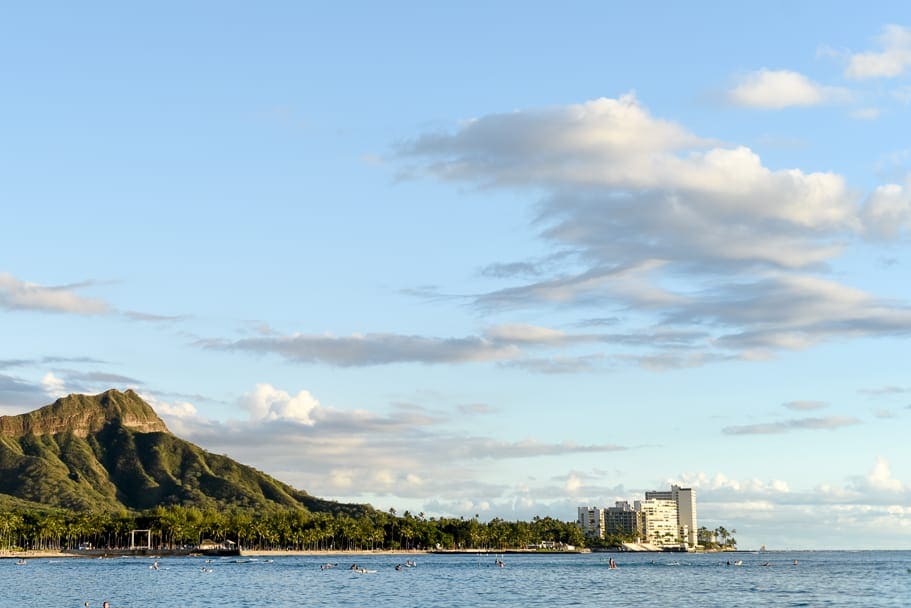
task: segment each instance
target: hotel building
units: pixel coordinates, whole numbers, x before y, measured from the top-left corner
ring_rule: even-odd
[[[578,524],[586,536],[601,539],[613,532],[634,535],[644,542],[660,546],[685,544],[694,548],[697,544],[697,528],[695,490],[672,485],[670,491],[649,491],[645,493],[645,500],[637,500],[632,507],[627,501],[617,501],[614,507],[603,508],[593,507],[578,507]]]

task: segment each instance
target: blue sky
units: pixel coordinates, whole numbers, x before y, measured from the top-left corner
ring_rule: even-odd
[[[901,3],[639,3],[636,7],[577,2],[554,5],[504,2],[344,4],[159,3],[154,6],[39,4],[6,9],[0,29],[0,412],[21,413],[68,393],[132,387],[148,398],[174,432],[207,448],[249,463],[315,495],[437,515],[574,518],[577,505],[608,505],[675,482],[696,487],[701,525],[734,527],[743,547],[906,547],[911,537],[911,454],[906,441],[911,394],[906,352],[911,322],[908,239],[911,228],[911,20]]]

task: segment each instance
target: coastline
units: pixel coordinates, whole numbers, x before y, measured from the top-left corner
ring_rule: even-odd
[[[242,550],[241,557],[272,557],[289,556],[376,555],[416,555],[432,553],[427,550]],[[123,553],[112,549],[109,554],[82,552],[70,552],[51,550],[24,550],[18,551],[0,550],[0,559],[46,559],[73,558],[92,559],[122,557]],[[168,555],[167,549],[160,552],[149,551],[145,554],[137,554],[133,557],[182,557],[199,556],[200,554],[194,554]]]
[[[368,549],[348,550],[252,550],[242,549],[241,557],[319,556],[410,555],[434,554],[447,555],[489,555],[493,554],[526,555],[565,555],[595,553],[623,553],[627,552],[640,553],[668,553],[662,550],[634,549],[629,548],[557,550],[507,549],[491,549],[448,549],[372,550]],[[176,557],[199,556],[199,554],[190,552],[175,554],[163,549],[159,551],[149,550],[131,554],[126,550],[113,549],[108,552],[97,550],[83,552],[75,551],[41,550],[22,550],[18,551],[0,550],[0,559],[47,559],[70,558],[96,559],[128,556],[135,557]],[[756,551],[743,549],[689,551],[696,554],[719,553],[752,553]]]

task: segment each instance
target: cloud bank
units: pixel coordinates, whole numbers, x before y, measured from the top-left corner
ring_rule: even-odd
[[[492,408],[486,405],[461,406],[445,412],[435,412],[415,404],[394,404],[386,415],[360,410],[340,410],[323,404],[308,391],[292,393],[263,382],[238,400],[238,409],[246,414],[246,418],[218,421],[203,418],[191,402],[169,402],[148,394],[142,394],[175,433],[212,451],[228,453],[240,461],[252,464],[319,496],[349,496],[356,490],[358,496],[389,495],[427,499],[432,497],[454,499],[482,489],[497,494],[503,489],[485,484],[483,471],[490,463],[577,454],[596,454],[626,450],[624,446],[610,443],[578,444],[568,441],[543,441],[533,438],[505,440],[451,430],[451,422],[466,411],[490,415]]]
[[[723,145],[654,116],[631,94],[614,99],[603,98],[576,105],[492,114],[466,121],[450,132],[425,133],[399,146],[398,159],[410,165],[409,173],[483,186],[541,193],[535,225],[559,255],[559,264],[525,260],[492,263],[496,278],[513,284],[474,296],[475,307],[485,313],[516,309],[553,308],[605,309],[626,313],[624,323],[629,335],[676,332],[687,337],[672,346],[658,345],[651,354],[618,353],[630,360],[667,361],[680,365],[734,358],[769,357],[778,350],[803,349],[831,339],[905,335],[911,330],[911,308],[905,303],[886,300],[828,277],[830,266],[853,241],[901,238],[911,228],[906,188],[887,184],[863,201],[837,173],[770,168],[747,146]],[[764,86],[784,82],[807,84],[789,97],[790,102],[819,100],[820,91],[791,73],[765,71],[740,92],[759,104]],[[630,326],[630,319],[648,320],[651,325]]]

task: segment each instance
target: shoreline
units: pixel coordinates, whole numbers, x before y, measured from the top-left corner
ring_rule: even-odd
[[[381,555],[395,556],[422,555],[511,555],[573,555],[597,553],[641,553],[670,554],[674,552],[652,551],[595,551],[587,550],[565,551],[537,551],[516,549],[441,550],[365,550],[243,550],[239,557],[331,556],[358,556]],[[108,555],[51,550],[24,550],[18,551],[0,550],[0,560],[13,559],[62,559],[66,558],[89,559],[108,559],[128,556],[125,551],[112,550]],[[738,549],[721,551],[715,550],[686,552],[691,555],[746,554],[760,553],[767,554],[778,553],[819,552],[905,551],[903,549],[866,549],[862,550],[840,549],[785,549],[760,551],[756,550]],[[202,557],[198,554],[168,555],[167,549],[158,553],[151,551],[145,554],[136,554],[131,557],[157,558],[168,557]]]
[[[127,550],[119,550],[111,549],[109,554],[83,552],[71,552],[51,550],[28,550],[16,551],[0,550],[0,559],[56,559],[60,558],[105,559],[128,556],[133,557],[153,558],[170,557],[204,557],[199,553],[191,553],[176,555],[168,555],[168,551],[163,549],[159,552],[152,550],[144,554],[129,555]],[[240,557],[321,556],[342,555],[425,555],[432,552],[427,550],[242,550]]]

